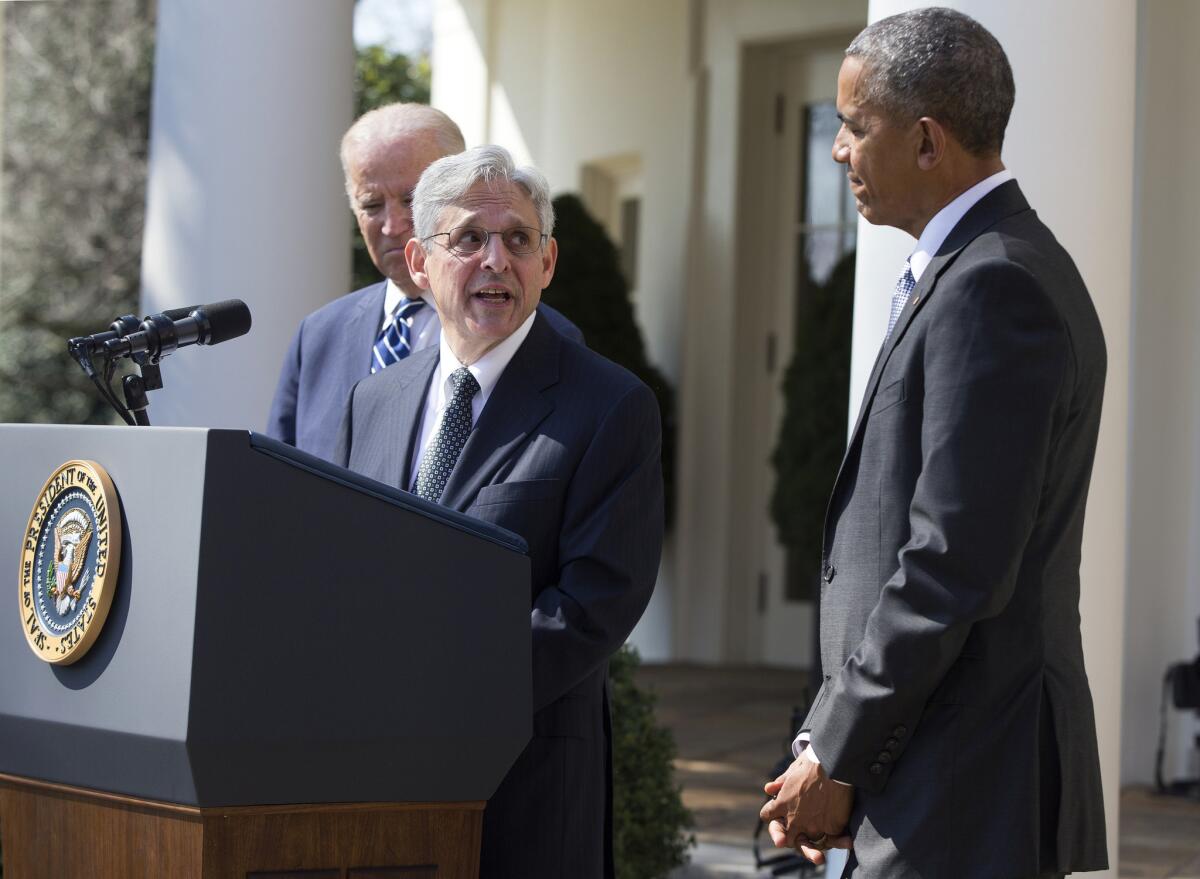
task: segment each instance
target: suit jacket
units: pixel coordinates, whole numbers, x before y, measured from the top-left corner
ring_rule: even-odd
[[[605,791],[608,777],[604,701],[608,657],[623,643],[645,608],[656,579],[663,535],[663,497],[658,406],[652,392],[628,371],[558,334],[540,314],[488,399],[446,484],[441,504],[516,532],[527,540],[532,564],[531,596],[533,740],[511,770],[485,811],[481,876],[524,879],[601,876],[606,864]],[[335,461],[391,485],[408,488],[411,460],[439,350],[434,346],[358,383],[350,397]]]
[[[352,386],[370,373],[372,350],[382,323],[386,280],[340,297],[307,316],[302,322],[286,354],[268,419],[266,434],[322,458],[330,459],[334,453],[340,416]],[[584,339],[578,328],[560,313],[544,305],[539,308],[554,328],[569,338],[582,343]]]
[[[1099,422],[1107,355],[1096,312],[1073,262],[1010,181],[987,194],[956,226],[922,277],[877,359],[826,516],[820,617],[823,681],[804,725],[828,774],[857,788],[850,829],[855,841],[847,876],[935,879],[1009,879],[1106,867],[1104,814],[1092,702],[1083,663],[1079,610],[1081,537]]]

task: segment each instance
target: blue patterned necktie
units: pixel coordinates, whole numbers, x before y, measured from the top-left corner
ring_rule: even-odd
[[[419,469],[414,491],[419,497],[435,503],[439,501],[449,476],[466,442],[472,426],[471,400],[480,389],[478,382],[466,367],[460,367],[451,374],[450,381],[453,387],[452,396],[445,409],[440,426],[425,452]]]
[[[910,261],[906,259],[905,270],[897,281],[894,294],[892,298],[890,315],[884,341],[887,342],[916,285],[916,281],[911,269]]]
[[[423,299],[410,300],[406,297],[402,297],[388,325],[381,333],[374,345],[371,369],[372,374],[380,371],[406,357],[411,353],[411,335],[410,326],[412,318],[426,303]]]

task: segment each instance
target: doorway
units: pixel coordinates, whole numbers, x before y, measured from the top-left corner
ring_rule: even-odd
[[[844,414],[848,398],[850,324],[844,318],[852,304],[857,217],[842,169],[833,162],[829,149],[838,126],[834,104],[837,74],[850,33],[827,38],[745,48],[743,58],[742,118],[740,127],[739,270],[735,426],[734,500],[738,524],[731,555],[730,655],[756,664],[810,668],[815,650],[815,606],[824,502],[820,483],[832,483],[845,441],[845,415],[830,419],[832,408]],[[776,454],[784,431],[785,454]],[[838,460],[827,463],[831,447]],[[824,441],[825,452],[812,449]],[[803,448],[803,455],[785,453]]]

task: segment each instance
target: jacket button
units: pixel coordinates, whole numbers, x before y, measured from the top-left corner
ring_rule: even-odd
[[[883,770],[883,765],[877,762],[873,763],[869,766],[869,772],[874,775],[878,775],[882,774]]]
[[[889,738],[885,744],[885,748],[889,751],[893,750],[900,744],[896,738]]]
[[[892,760],[892,756],[889,752],[885,751],[881,751],[877,757],[878,762],[884,764],[888,763]]]
[[[898,739],[902,738],[906,735],[907,731],[906,727],[902,725],[895,727],[892,734],[894,738]]]
[[[825,583],[831,583],[836,574],[836,569],[831,563],[826,563],[823,569],[822,576]]]

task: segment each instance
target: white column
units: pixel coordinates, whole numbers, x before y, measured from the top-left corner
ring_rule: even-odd
[[[490,142],[491,126],[491,86],[494,73],[490,70],[493,21],[492,0],[434,0],[433,28],[431,104],[447,113],[461,128],[467,147]]]
[[[240,297],[251,307],[254,324],[249,336],[209,349],[191,349],[168,357],[163,370],[165,389],[151,394],[150,418],[155,425],[191,425],[263,429],[285,348],[303,315],[348,290],[350,220],[338,158],[338,143],[353,114],[353,0],[159,0],[146,221],[142,269],[142,312]]]
[[[1140,3],[1139,40],[1134,287],[1136,306],[1133,324],[1128,591],[1123,715],[1122,778],[1125,783],[1151,784],[1158,733],[1162,677],[1168,665],[1193,659],[1197,654],[1197,617],[1200,613],[1200,450],[1200,264],[1192,206],[1200,199],[1200,172],[1192,162],[1178,163],[1173,144],[1200,140],[1200,104],[1178,97],[1200,90],[1200,58],[1191,45],[1200,28],[1200,5],[1190,0],[1155,0]],[[1194,737],[1199,730],[1193,714],[1171,710],[1164,773],[1170,779],[1196,776]]]
[[[1121,696],[1127,544],[1131,292],[1136,0],[1110,0],[1102,5],[1086,0],[1011,0],[1004,4],[980,0],[941,0],[981,21],[1005,46],[1016,80],[1016,103],[1002,154],[1029,200],[1075,260],[1094,299],[1104,329],[1108,352],[1106,395],[1083,544],[1081,613],[1085,654],[1095,705],[1102,765],[1111,870],[1102,875],[1116,876],[1119,802]],[[884,330],[892,286],[914,241],[905,234],[860,223],[851,406],[853,419]],[[909,0],[871,0],[870,21],[928,4]]]

